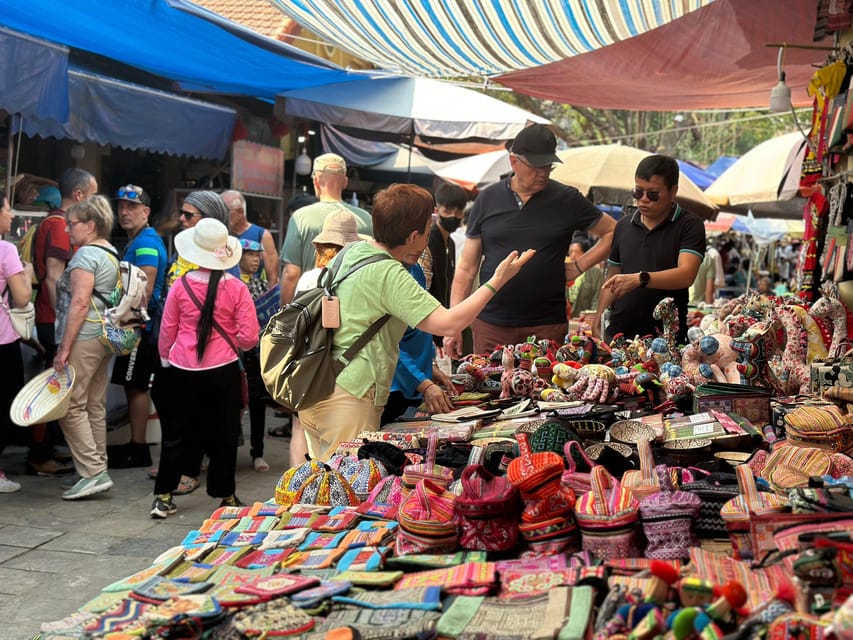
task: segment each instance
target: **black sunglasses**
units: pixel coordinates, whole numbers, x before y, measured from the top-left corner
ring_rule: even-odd
[[[181,209],[179,213],[179,216],[181,216],[185,217],[190,220],[194,218],[192,217],[199,216],[204,217],[205,214],[201,213],[196,213]]]
[[[635,187],[631,193],[632,197],[637,200],[641,200],[645,196],[652,202],[656,202],[660,199],[661,195],[660,191],[652,190],[645,190],[639,187]]]

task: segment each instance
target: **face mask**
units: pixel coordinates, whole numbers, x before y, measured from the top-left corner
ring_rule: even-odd
[[[459,228],[461,221],[458,217],[439,217],[439,223],[443,229],[450,233],[454,231]]]

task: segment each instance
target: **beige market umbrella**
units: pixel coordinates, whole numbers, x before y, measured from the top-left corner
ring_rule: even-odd
[[[557,165],[551,176],[555,180],[574,187],[597,204],[628,205],[634,203],[630,193],[635,185],[634,177],[637,164],[652,153],[629,146],[612,144],[574,148],[557,153],[563,164]],[[687,209],[706,219],[713,219],[718,210],[717,205],[706,197],[695,184],[682,174],[679,181],[678,202]]]
[[[705,195],[719,205],[721,210],[742,213],[750,211],[757,217],[788,218],[802,218],[804,200],[798,197],[798,190],[802,163],[807,144],[799,131],[773,138],[761,143],[742,156],[717,178],[705,191]]]

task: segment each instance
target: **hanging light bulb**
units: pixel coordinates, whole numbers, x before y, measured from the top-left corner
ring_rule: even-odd
[[[770,100],[770,111],[778,113],[782,112],[786,112],[791,109],[791,90],[785,81],[785,73],[783,70],[783,65],[785,46],[780,46],[777,61],[777,67],[779,82],[771,89]]]
[[[295,160],[295,174],[305,176],[311,174],[312,160],[308,154],[304,146],[303,147],[301,153]]]

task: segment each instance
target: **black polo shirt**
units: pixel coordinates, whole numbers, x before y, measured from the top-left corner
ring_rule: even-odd
[[[551,180],[542,191],[535,193],[522,207],[508,178],[485,189],[477,198],[470,213],[465,236],[480,239],[484,258],[480,271],[480,282],[486,282],[493,274],[498,264],[513,250],[536,249],[537,253],[491,300],[479,316],[481,320],[498,326],[517,327],[566,322],[565,275],[565,258],[575,230],[586,230],[595,225],[604,214],[574,188]]]
[[[621,267],[622,274],[660,271],[678,267],[678,256],[683,252],[693,253],[701,260],[704,256],[706,245],[705,228],[701,219],[677,205],[670,217],[650,231],[642,222],[639,210],[635,210],[632,215],[626,215],[617,222],[608,263]],[[608,339],[619,333],[623,333],[629,338],[639,335],[658,335],[661,325],[651,316],[655,307],[665,297],[673,297],[679,313],[679,344],[686,341],[686,322],[689,291],[689,287],[679,290],[664,290],[649,288],[638,288],[614,301],[606,334]]]

